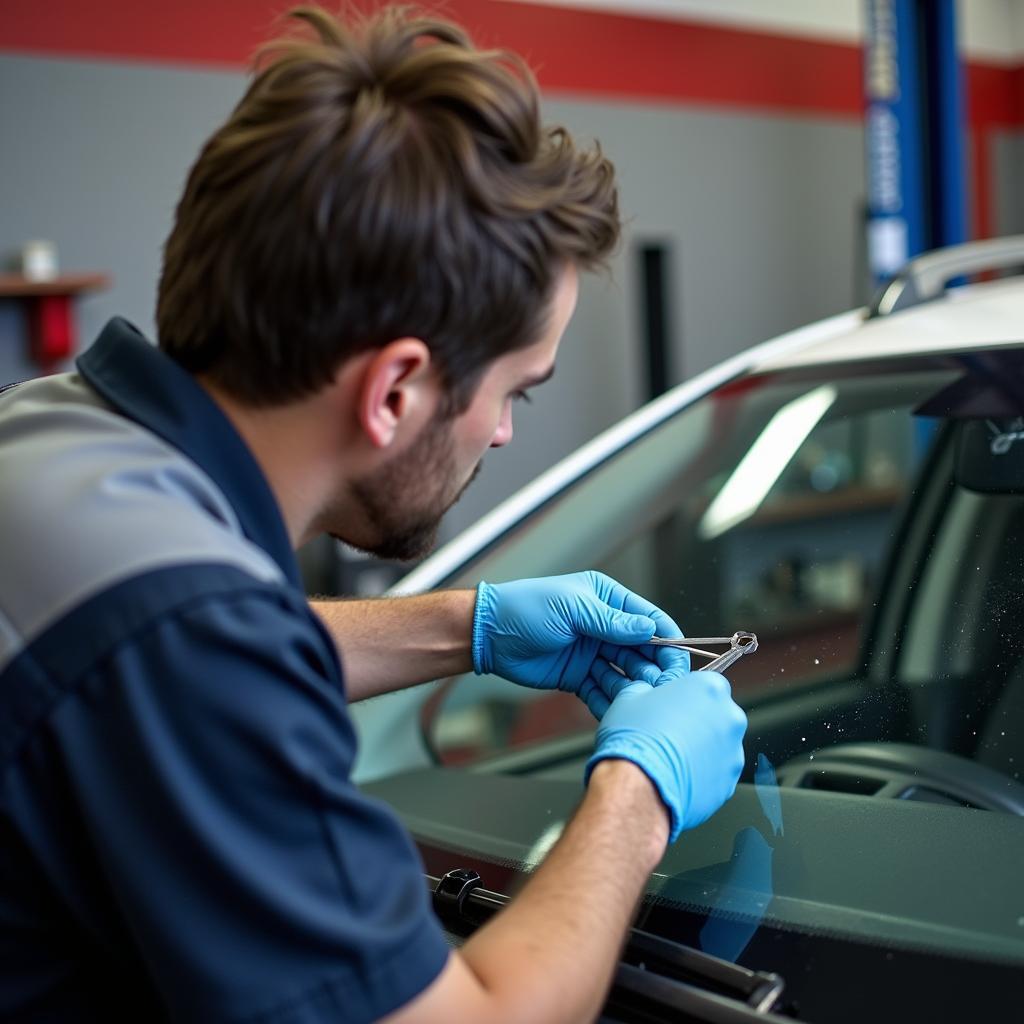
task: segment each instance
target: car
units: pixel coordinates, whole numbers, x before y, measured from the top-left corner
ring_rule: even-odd
[[[734,694],[747,712],[746,767],[733,797],[712,818],[671,845],[646,889],[604,1016],[608,1020],[996,1021],[1017,1018],[1024,1000],[1024,326],[1024,236],[952,247],[915,259],[867,309],[848,312],[757,346],[663,395],[580,449],[418,566],[393,589],[402,593],[590,569],[603,571],[662,606],[693,637],[755,632],[759,648],[727,669]],[[467,674],[354,705],[362,746],[356,782],[395,809],[418,843],[437,908],[456,942],[497,911],[552,846],[579,800],[595,723],[576,698]]]

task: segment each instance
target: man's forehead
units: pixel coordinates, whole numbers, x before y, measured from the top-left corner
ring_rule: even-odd
[[[520,382],[520,387],[534,387],[544,383],[555,374],[556,365],[553,361],[547,368],[538,372],[536,371],[528,373]]]
[[[523,388],[536,386],[550,379],[555,371],[555,361],[564,331],[574,310],[578,293],[578,273],[573,265],[567,265],[561,274],[548,310],[540,337],[530,345],[506,353],[496,359],[487,375],[507,379],[512,387]]]
[[[555,368],[555,361],[558,349],[558,339],[545,337],[532,345],[507,353],[494,362],[491,372],[495,378],[502,381],[511,387],[522,388],[535,386],[549,379]]]

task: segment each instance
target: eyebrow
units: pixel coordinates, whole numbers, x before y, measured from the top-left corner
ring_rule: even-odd
[[[518,388],[523,389],[538,386],[551,379],[555,372],[555,364],[552,364],[546,371],[535,377],[531,377],[521,382]]]

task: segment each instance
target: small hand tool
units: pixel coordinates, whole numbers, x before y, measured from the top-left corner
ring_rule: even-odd
[[[743,656],[755,652],[758,648],[757,636],[753,633],[740,631],[729,637],[694,638],[688,637],[665,638],[654,636],[648,643],[657,646],[666,646],[678,648],[711,659],[709,663],[701,667],[700,671],[723,671]],[[725,645],[729,645],[729,649],[723,653],[718,654],[704,650],[695,645]]]

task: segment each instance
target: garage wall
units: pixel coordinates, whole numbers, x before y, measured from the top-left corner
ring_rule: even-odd
[[[774,333],[855,304],[856,219],[863,188],[862,134],[859,123],[787,116],[770,117],[606,101],[564,99],[548,101],[545,116],[600,141],[619,168],[627,233],[611,279],[588,279],[553,382],[539,391],[533,407],[517,411],[518,443],[491,455],[480,478],[450,517],[447,530],[457,530],[563,455],[643,402],[635,246],[647,240],[671,245],[676,379],[692,374]],[[0,245],[34,236],[55,239],[65,268],[110,271],[115,287],[78,303],[82,344],[91,340],[109,316],[123,314],[151,335],[161,248],[188,165],[207,134],[225,117],[245,85],[241,73],[9,55],[0,57],[0,139],[19,138],[19,146],[2,148],[3,191],[0,195]],[[5,301],[0,304],[0,380],[30,376],[34,369],[24,359],[19,305]]]
[[[10,256],[12,247],[31,237],[56,241],[62,270],[111,272],[113,290],[84,297],[76,306],[81,344],[87,345],[111,315],[123,315],[151,334],[161,250],[187,170],[207,134],[225,117],[240,95],[242,76],[237,73],[93,61],[0,55],[0,237],[0,257]],[[34,372],[24,358],[20,304],[0,301],[0,382]]]
[[[601,22],[597,49],[570,65],[558,59],[557,34],[537,34],[537,22],[502,21],[502,29],[528,38],[546,88],[548,117],[601,141],[619,168],[628,232],[611,281],[588,279],[553,382],[539,391],[533,408],[517,410],[517,443],[489,456],[480,479],[449,517],[448,534],[471,521],[567,452],[638,405],[643,397],[635,248],[642,241],[665,241],[671,248],[675,377],[688,376],[757,341],[864,300],[864,284],[859,267],[859,209],[863,194],[863,141],[856,93],[858,60],[854,46],[802,41],[795,51],[783,38],[698,29],[678,36],[657,55],[656,95],[638,87],[636,76],[621,79],[626,98],[613,96],[614,75],[594,65],[618,32],[648,43],[670,34],[637,18]],[[245,79],[235,65],[218,71],[185,63],[75,57],[74,39],[54,46],[62,56],[16,52],[4,53],[0,25],[0,251],[33,236],[54,239],[66,269],[110,271],[115,281],[112,291],[86,298],[77,305],[82,341],[87,344],[110,315],[123,314],[150,333],[160,251],[187,168],[203,140],[240,95]],[[984,229],[1000,234],[1022,221],[1016,181],[1024,159],[1012,104],[989,117],[990,100],[972,108],[972,121],[986,114],[980,191],[996,195]],[[0,382],[32,374],[23,354],[24,338],[18,304],[0,301]],[[92,31],[117,5],[107,0],[81,31]],[[209,60],[235,49],[203,37]],[[1006,78],[999,65],[983,81]],[[495,3],[491,7],[516,11],[517,4]],[[170,29],[152,47],[176,37]],[[753,53],[761,63],[743,63]]]

